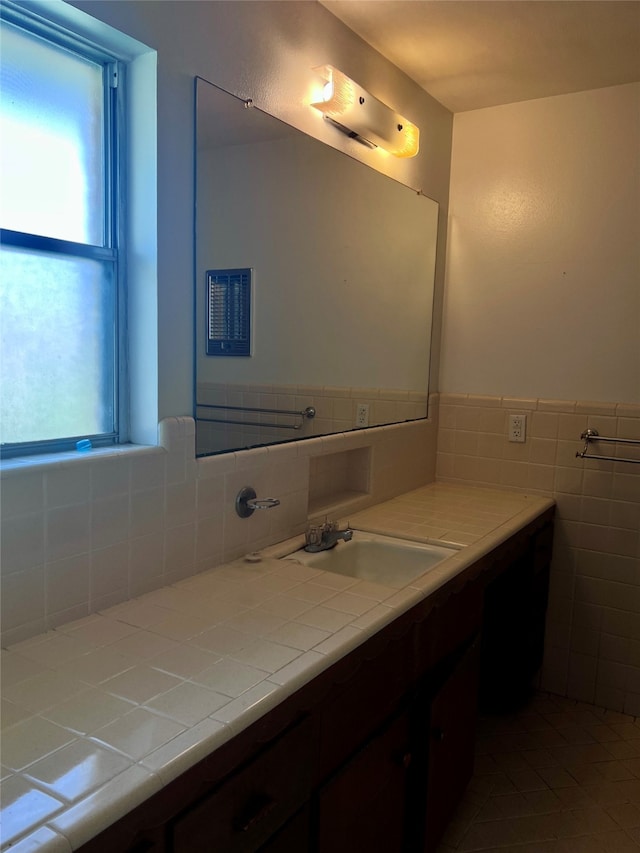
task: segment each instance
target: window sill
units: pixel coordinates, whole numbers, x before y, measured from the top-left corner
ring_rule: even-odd
[[[124,456],[136,456],[161,453],[165,452],[161,446],[126,444],[113,446],[93,448],[87,451],[68,451],[7,458],[0,460],[0,473],[38,469],[39,470],[49,467],[57,467],[61,464],[79,464],[99,458],[120,458]]]

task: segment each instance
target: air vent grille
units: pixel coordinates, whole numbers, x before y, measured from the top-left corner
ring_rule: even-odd
[[[251,291],[252,269],[207,270],[207,281],[207,355],[220,356],[251,356]]]

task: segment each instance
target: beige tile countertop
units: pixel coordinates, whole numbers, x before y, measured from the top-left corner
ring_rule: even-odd
[[[279,558],[299,546],[301,537],[264,550],[257,562],[240,559],[17,644],[2,652],[2,851],[64,853],[75,850],[232,737],[353,648],[551,506],[550,499],[521,493],[434,483],[351,516],[352,527],[421,541],[438,540],[465,546],[402,590],[321,571]]]

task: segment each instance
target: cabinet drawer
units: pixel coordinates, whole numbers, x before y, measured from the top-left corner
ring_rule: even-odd
[[[462,589],[452,595],[434,608],[425,621],[418,624],[416,632],[416,657],[417,675],[419,679],[469,641],[472,636],[478,632],[482,623],[483,601],[483,592],[481,584],[477,582],[470,582]]]
[[[245,853],[257,850],[309,797],[314,760],[316,739],[310,720],[305,720],[283,735],[273,744],[226,780],[185,814],[174,821],[171,828],[174,853]]]

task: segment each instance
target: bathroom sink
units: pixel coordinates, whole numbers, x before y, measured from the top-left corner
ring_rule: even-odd
[[[370,533],[354,531],[353,539],[348,542],[340,541],[335,547],[325,551],[310,553],[301,548],[283,559],[293,559],[307,566],[351,577],[383,584],[395,588],[401,588],[454,554],[458,549],[454,547],[421,543]]]

